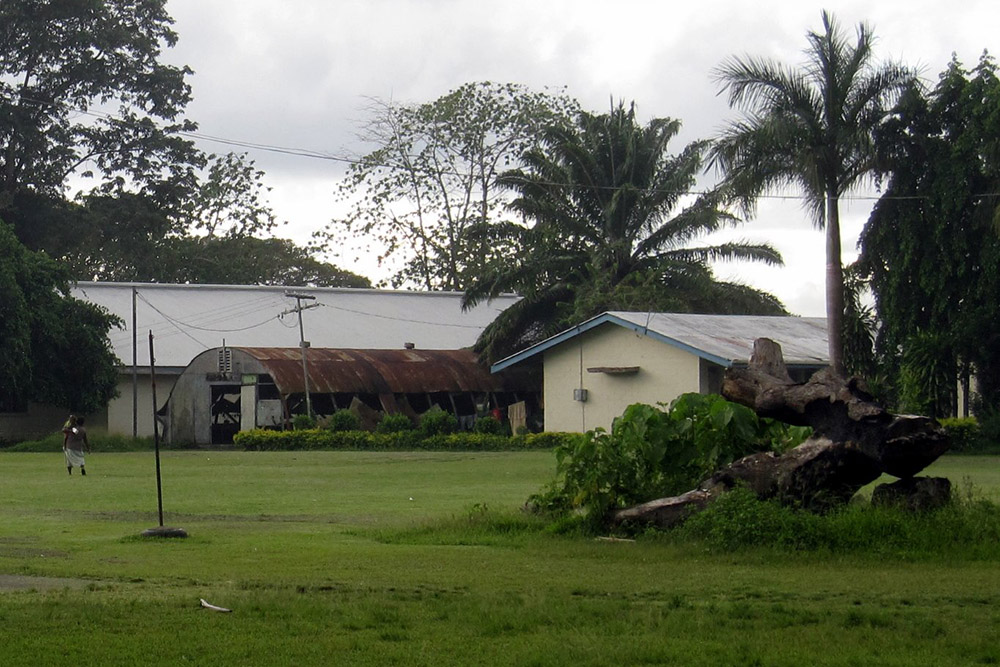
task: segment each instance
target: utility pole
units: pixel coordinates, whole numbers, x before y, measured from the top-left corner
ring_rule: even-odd
[[[158,506],[159,528],[163,528],[162,490],[161,481],[159,440],[157,414],[155,372],[154,339],[152,329],[149,334],[150,377],[152,400],[153,431],[155,455],[156,475]]]
[[[315,296],[307,294],[294,292],[285,292],[285,296],[296,299],[296,307],[291,311],[284,312],[296,312],[298,317],[298,322],[300,333],[300,344],[307,415],[312,418],[313,414],[312,410],[310,393],[308,369],[306,352],[309,344],[305,339],[304,334],[302,312],[304,309],[316,307],[320,304],[313,304],[306,306],[302,306],[302,300],[315,300]]]
[[[132,333],[132,436],[134,441],[138,436],[138,385],[137,354],[137,288],[133,286],[131,292],[132,300],[131,304],[132,308],[132,319],[131,323]]]

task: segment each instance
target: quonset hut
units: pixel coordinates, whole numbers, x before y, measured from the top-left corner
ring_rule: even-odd
[[[529,418],[537,415],[542,380],[537,373],[516,369],[506,373],[491,374],[471,350],[373,349],[330,349],[306,348],[309,394],[314,415],[324,417],[340,409],[350,409],[373,421],[378,413],[403,414],[414,417],[436,407],[454,414],[463,426],[471,426],[476,417],[499,409],[506,416],[510,407]],[[292,415],[305,413],[305,387],[301,348],[219,347],[200,353],[177,378],[165,407],[159,413],[168,443],[230,444],[236,431],[258,428],[286,428]]]

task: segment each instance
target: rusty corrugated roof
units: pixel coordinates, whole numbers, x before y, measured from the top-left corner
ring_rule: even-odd
[[[470,350],[440,350],[396,349],[392,350],[307,348],[307,357],[310,391],[317,393],[367,393],[376,394],[399,393],[533,391],[538,389],[525,374],[491,374],[488,368],[480,364],[475,353]],[[235,347],[260,362],[272,377],[280,393],[286,395],[304,391],[300,348]]]

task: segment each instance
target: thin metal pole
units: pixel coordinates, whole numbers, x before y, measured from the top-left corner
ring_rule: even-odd
[[[133,439],[136,439],[138,435],[138,386],[137,355],[137,290],[133,285],[132,290],[132,397],[132,429]]]
[[[150,329],[149,338],[150,376],[152,399],[153,432],[155,456],[158,510],[159,526],[163,528],[163,513],[161,480],[159,436],[158,430],[156,400],[155,364],[153,338],[153,333]]]
[[[302,312],[304,309],[302,305],[302,300],[315,300],[314,296],[308,294],[291,292],[286,292],[285,296],[296,299],[296,305],[295,310],[297,314],[300,333],[300,344],[307,415],[312,419],[313,413],[311,403],[308,368],[307,361],[307,349],[309,345],[306,341],[304,335]],[[306,306],[306,308],[316,307],[316,305]]]
[[[301,297],[296,297],[297,303],[298,322],[300,331],[300,345],[302,361],[304,384],[307,414],[311,419],[312,415],[311,399],[307,361],[307,346],[304,335],[302,312],[301,301]]]

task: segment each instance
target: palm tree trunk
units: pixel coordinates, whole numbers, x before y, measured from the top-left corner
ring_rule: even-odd
[[[826,197],[826,304],[828,335],[829,363],[832,370],[840,376],[845,376],[843,353],[844,283],[841,256],[841,240],[839,218],[839,204],[835,189],[829,188]]]

